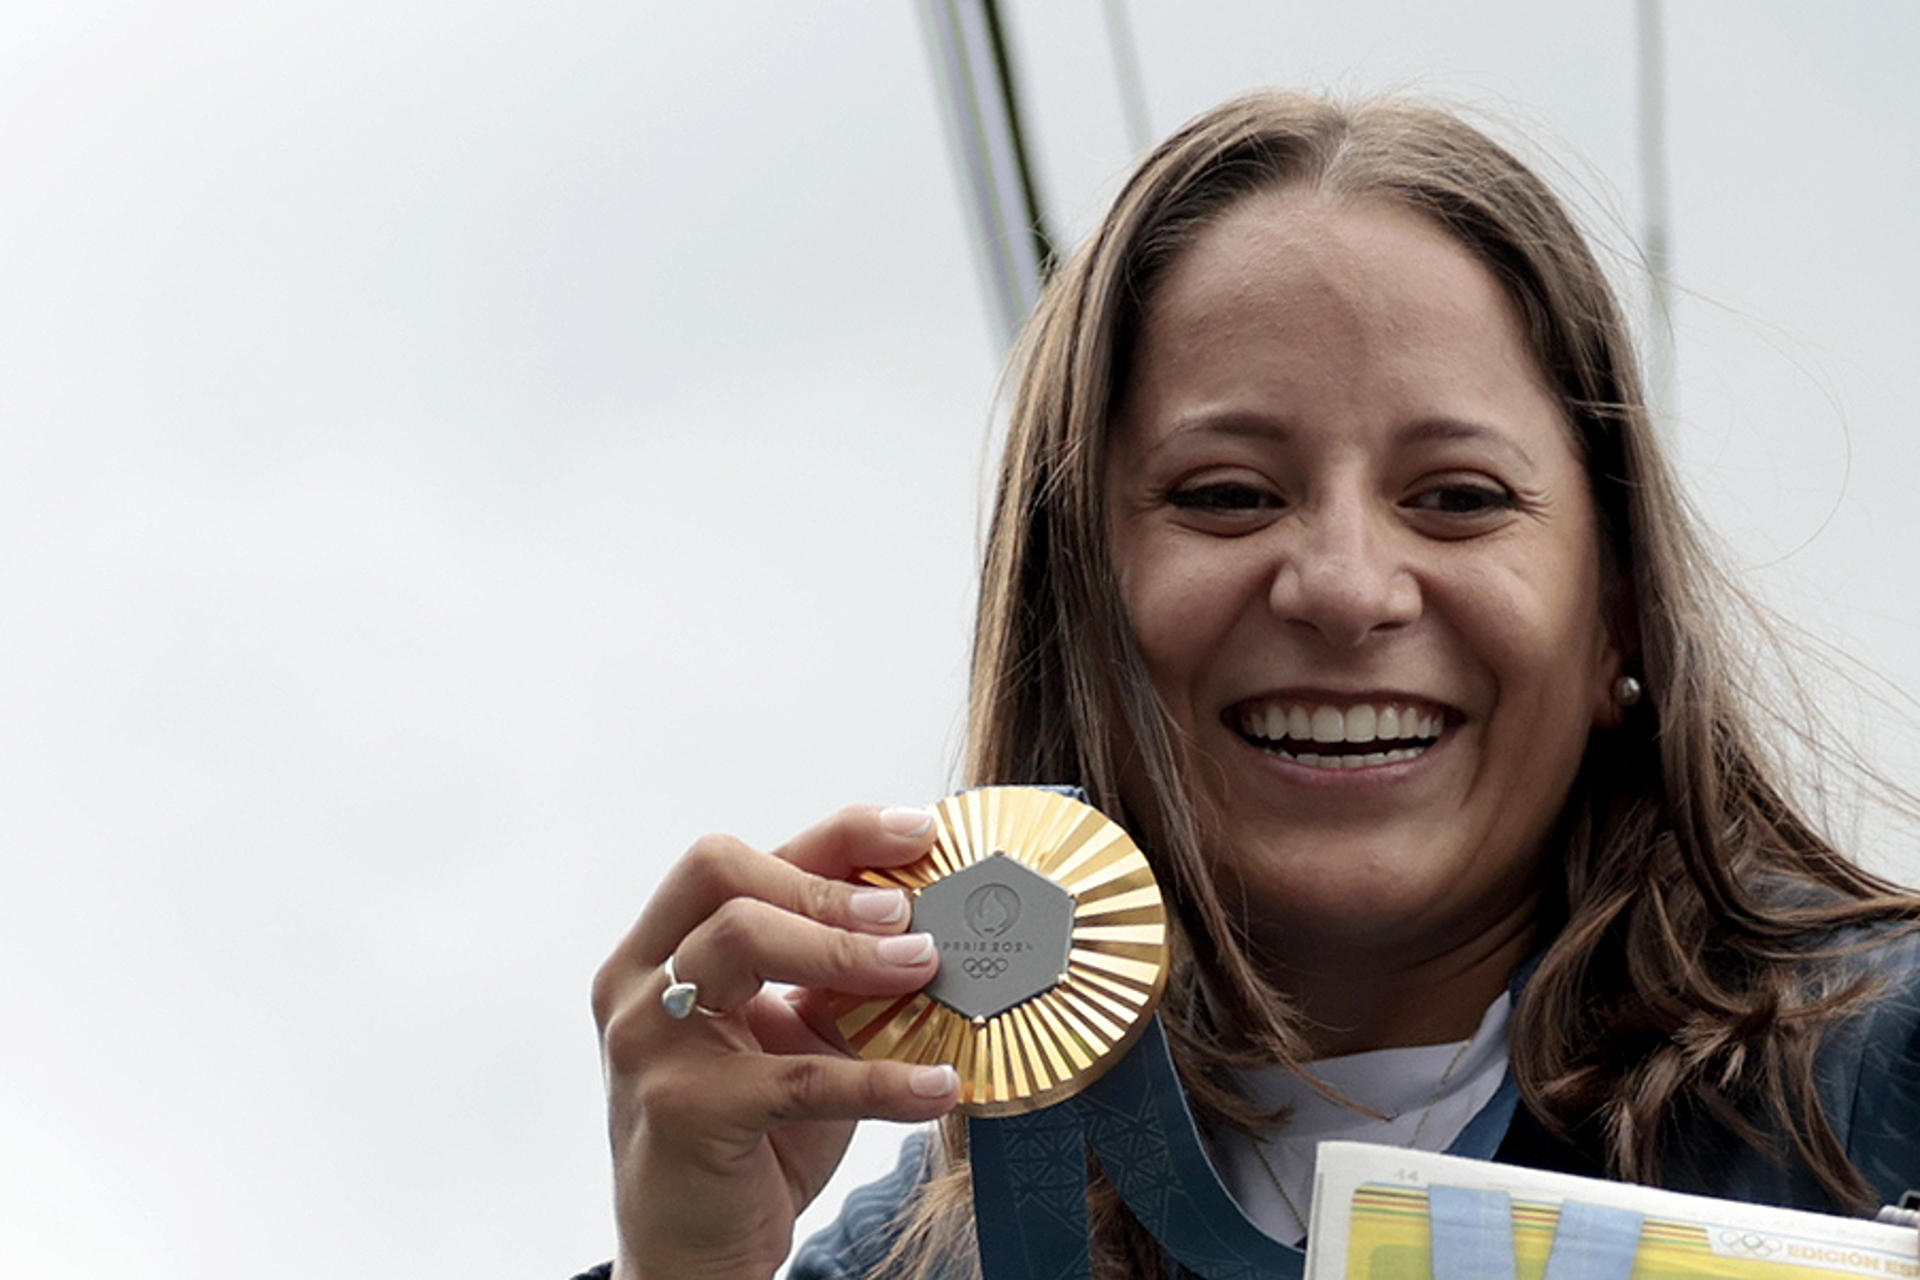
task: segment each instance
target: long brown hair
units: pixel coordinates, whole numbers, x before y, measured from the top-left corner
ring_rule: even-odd
[[[1233,204],[1255,192],[1292,187],[1393,202],[1433,220],[1490,269],[1516,306],[1536,358],[1575,433],[1601,520],[1603,579],[1621,624],[1615,641],[1640,671],[1647,697],[1617,729],[1596,731],[1560,822],[1555,935],[1513,1014],[1512,1068],[1532,1114],[1623,1179],[1657,1180],[1662,1127],[1677,1109],[1699,1107],[1751,1141],[1782,1133],[1837,1205],[1865,1204],[1869,1191],[1825,1119],[1811,1069],[1823,1029],[1871,996],[1866,978],[1833,981],[1834,967],[1809,962],[1847,923],[1920,916],[1920,903],[1842,857],[1800,813],[1754,726],[1753,696],[1733,676],[1724,646],[1726,604],[1740,595],[1706,551],[1649,421],[1626,322],[1587,242],[1548,187],[1508,151],[1449,112],[1390,100],[1347,106],[1271,92],[1236,99],[1196,119],[1146,158],[1093,237],[1053,279],[1014,353],[1015,395],[986,554],[974,648],[968,782],[1074,782],[1139,835],[1176,910],[1176,973],[1164,1011],[1196,1108],[1211,1125],[1258,1123],[1231,1087],[1232,1071],[1253,1062],[1299,1065],[1306,1047],[1296,1013],[1255,964],[1210,874],[1181,739],[1150,683],[1121,605],[1108,546],[1104,476],[1109,430],[1143,314],[1168,266]],[[961,1126],[948,1125],[946,1170],[926,1186],[892,1261],[907,1275],[965,1263],[970,1250]],[[1096,1252],[1102,1274],[1146,1274],[1157,1252],[1106,1187],[1094,1197]],[[1121,795],[1123,763],[1148,795]]]

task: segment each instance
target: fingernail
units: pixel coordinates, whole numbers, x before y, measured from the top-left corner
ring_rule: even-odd
[[[917,1068],[911,1073],[909,1084],[913,1094],[924,1097],[937,1097],[946,1095],[954,1090],[958,1083],[957,1071],[950,1065],[941,1065]]]
[[[850,899],[850,911],[856,919],[870,924],[887,925],[898,923],[907,916],[908,906],[906,895],[900,890],[871,888],[854,890]]]
[[[876,952],[885,962],[904,966],[921,964],[933,958],[935,950],[932,934],[923,932],[900,935],[881,939],[876,944]]]
[[[905,837],[924,835],[930,830],[934,819],[933,812],[927,808],[908,806],[890,806],[881,810],[879,817],[884,828],[891,833]]]

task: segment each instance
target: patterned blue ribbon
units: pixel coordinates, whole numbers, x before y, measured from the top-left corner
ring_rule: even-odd
[[[985,1280],[1086,1280],[1090,1275],[1086,1201],[1089,1150],[1135,1216],[1177,1261],[1204,1280],[1299,1280],[1305,1259],[1301,1251],[1270,1239],[1247,1220],[1209,1162],[1174,1068],[1163,1029],[1156,1016],[1141,1039],[1114,1067],[1079,1095],[1039,1111],[1016,1117],[969,1120],[969,1140],[978,1238]]]
[[[1089,1280],[1091,1271],[1086,1197],[1090,1151],[1133,1214],[1176,1261],[1202,1280],[1301,1280],[1304,1252],[1269,1238],[1249,1221],[1220,1180],[1207,1154],[1172,1060],[1164,1030],[1156,1014],[1138,1043],[1098,1080],[1074,1097],[1024,1116],[970,1119],[968,1127],[977,1235],[985,1280]],[[1449,1149],[1451,1154],[1490,1159],[1504,1137],[1519,1098],[1510,1076]],[[1044,788],[1086,801],[1079,787],[1050,786]],[[1610,1276],[1578,1274],[1545,1280],[1617,1280]]]
[[[1074,1098],[1026,1115],[968,1121],[977,1232],[986,1280],[1086,1280],[1090,1275],[1086,1197],[1089,1150],[1132,1212],[1174,1259],[1202,1280],[1300,1280],[1305,1254],[1264,1234],[1245,1217],[1210,1162],[1173,1064],[1165,1034],[1156,1015],[1140,1041],[1107,1073]],[[1452,1145],[1450,1153],[1484,1160],[1495,1154],[1519,1099],[1510,1077]],[[1624,1280],[1609,1274],[1577,1273],[1545,1280]]]

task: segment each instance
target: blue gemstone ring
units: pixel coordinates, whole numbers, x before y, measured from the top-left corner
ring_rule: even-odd
[[[673,955],[669,955],[662,968],[667,984],[661,996],[662,1006],[669,1016],[677,1020],[683,1020],[696,1011],[706,1017],[719,1018],[726,1016],[726,1011],[713,1009],[698,1003],[698,989],[696,984],[679,979],[675,971]]]

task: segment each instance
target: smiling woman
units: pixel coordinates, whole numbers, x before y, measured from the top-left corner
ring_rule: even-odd
[[[1228,211],[1171,268],[1146,314],[1120,409],[1108,475],[1115,575],[1142,661],[1182,740],[1209,763],[1194,778],[1217,818],[1214,838],[1253,944],[1315,1024],[1319,1053],[1466,1037],[1532,944],[1545,843],[1594,729],[1619,723],[1609,692],[1621,660],[1602,613],[1597,522],[1572,429],[1537,373],[1515,310],[1489,271],[1430,221],[1394,205],[1288,192],[1253,195]],[[1380,989],[1363,997],[1352,975]]]
[[[1262,1231],[1288,1245],[1302,1238],[1314,1140],[1334,1132],[1439,1151],[1489,1129],[1498,1158],[1789,1205],[1861,1209],[1920,1181],[1920,1097],[1908,1044],[1920,1041],[1915,898],[1857,868],[1800,815],[1719,648],[1719,578],[1701,551],[1648,421],[1624,324],[1592,255],[1552,194],[1507,152],[1451,115],[1388,101],[1349,107],[1263,94],[1209,112],[1150,155],[1090,242],[1057,276],[1029,326],[985,569],[975,654],[969,782],[1076,784],[1138,836],[1175,910],[1174,972],[1163,1013],[1223,1178]],[[924,987],[939,961],[896,893],[845,884],[852,871],[910,863],[932,836],[920,810],[851,810],[769,854],[713,837],[688,855],[602,970],[595,992],[607,1064],[624,1276],[769,1276],[788,1252],[794,1216],[833,1168],[855,1117],[933,1118],[955,1104],[951,1070],[847,1059],[826,993],[886,995]],[[963,1130],[954,1125],[796,1258],[793,1277],[975,1275]],[[1109,1277],[1181,1274],[1103,1180],[1091,1192],[1096,1273]],[[669,975],[699,992],[701,1018],[678,1020],[660,1005]]]

